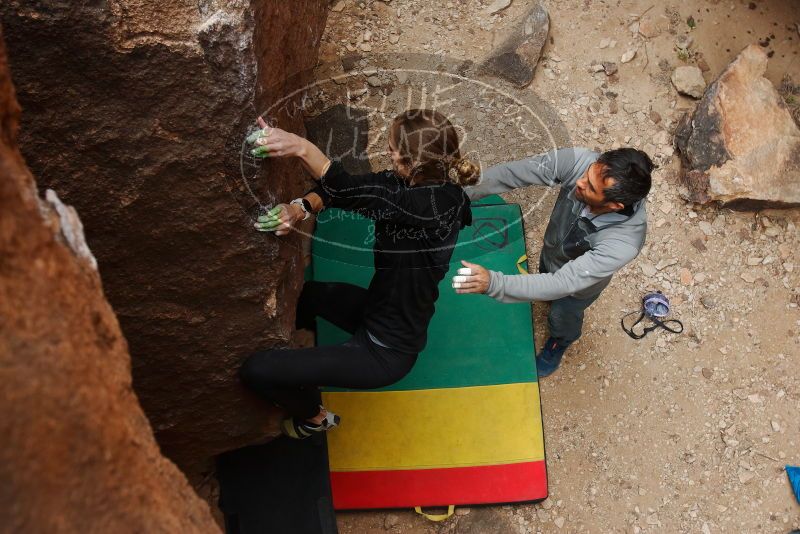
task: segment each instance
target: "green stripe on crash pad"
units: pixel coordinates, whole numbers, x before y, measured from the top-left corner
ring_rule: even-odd
[[[533,336],[530,303],[504,304],[483,295],[457,295],[451,286],[451,278],[461,266],[460,260],[465,259],[507,274],[518,274],[516,262],[525,252],[524,235],[519,206],[503,205],[473,205],[473,225],[462,230],[451,263],[450,270],[439,286],[440,296],[428,332],[428,343],[411,372],[400,381],[381,390],[406,390],[476,386],[536,381]],[[370,221],[347,214],[328,213],[329,217],[319,222],[313,245],[313,274],[315,280],[349,282],[366,288],[373,273]],[[342,342],[350,335],[321,319],[318,323],[318,344],[327,345]]]

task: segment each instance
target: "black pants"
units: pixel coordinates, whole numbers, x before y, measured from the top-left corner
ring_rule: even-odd
[[[297,305],[297,328],[314,328],[314,317],[321,317],[354,336],[342,344],[301,349],[274,349],[255,352],[246,359],[240,369],[240,376],[245,385],[263,398],[284,408],[291,415],[304,420],[318,415],[320,402],[319,386],[329,386],[362,389],[372,389],[392,384],[407,374],[416,362],[417,355],[382,347],[371,341],[361,323],[366,303],[367,290],[351,284],[308,281],[305,285]]]

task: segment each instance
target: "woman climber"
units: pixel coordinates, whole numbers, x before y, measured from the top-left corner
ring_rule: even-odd
[[[259,117],[260,131],[253,154],[258,157],[298,157],[318,183],[306,196],[278,206],[258,218],[255,229],[285,235],[300,221],[330,206],[357,213],[375,221],[374,274],[368,288],[340,282],[306,282],[298,302],[296,327],[314,329],[314,317],[321,317],[353,335],[342,344],[298,349],[272,349],[255,352],[245,360],[239,372],[246,387],[286,410],[289,416],[281,423],[281,431],[289,437],[301,439],[336,426],[340,418],[321,406],[320,386],[370,389],[390,385],[408,374],[426,343],[427,330],[439,294],[438,285],[445,275],[461,228],[471,223],[470,202],[462,187],[477,184],[480,171],[477,165],[461,157],[457,131],[447,118],[437,111],[413,109],[396,116],[389,129],[388,148],[394,169],[361,175],[350,175],[338,161],[330,161],[321,150],[304,138],[268,125]]]

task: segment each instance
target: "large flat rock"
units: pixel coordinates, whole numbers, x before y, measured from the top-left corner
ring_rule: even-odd
[[[689,190],[689,200],[700,203],[716,201],[735,209],[800,206],[800,132],[781,97],[768,79],[763,76],[767,63],[766,53],[758,45],[749,45],[735,59],[709,87],[692,115],[683,117],[676,130],[676,143],[684,165],[684,180]]]

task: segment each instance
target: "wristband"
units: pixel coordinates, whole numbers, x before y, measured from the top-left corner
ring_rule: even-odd
[[[298,198],[291,201],[290,206],[295,204],[299,205],[304,213],[303,221],[307,220],[311,214],[311,204],[307,199],[303,198]]]

